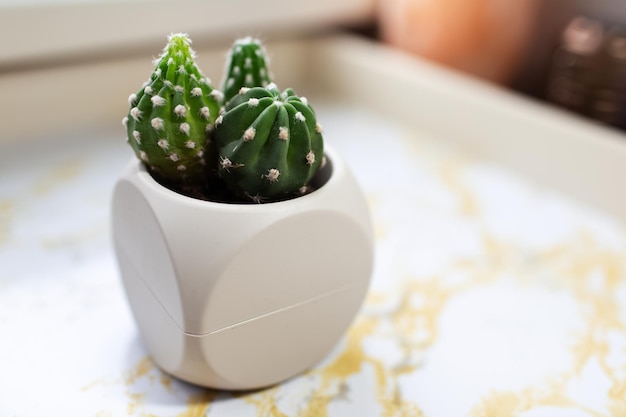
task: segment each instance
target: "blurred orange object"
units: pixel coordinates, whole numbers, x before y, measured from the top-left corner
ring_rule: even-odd
[[[533,27],[539,4],[538,0],[378,0],[378,16],[382,39],[392,45],[440,63],[498,83],[509,83],[522,62],[533,35]]]

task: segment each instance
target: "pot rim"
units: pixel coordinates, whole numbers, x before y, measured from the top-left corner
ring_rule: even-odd
[[[270,201],[258,204],[250,203],[226,202],[221,202],[199,199],[181,194],[168,188],[161,184],[152,177],[144,163],[132,156],[129,173],[137,179],[142,188],[146,188],[159,197],[164,199],[173,200],[185,205],[195,205],[210,208],[221,208],[219,209],[232,208],[238,210],[245,211],[276,210],[278,205],[282,209],[294,206],[306,205],[313,199],[319,199],[325,194],[328,189],[333,187],[346,173],[345,163],[331,146],[325,144],[324,149],[324,155],[327,159],[327,163],[330,167],[330,172],[328,178],[322,186],[310,193],[285,200],[277,201]]]

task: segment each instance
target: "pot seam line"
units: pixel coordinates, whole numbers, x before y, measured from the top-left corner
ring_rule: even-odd
[[[237,327],[238,326],[279,313],[293,309],[327,297],[344,291],[356,286],[363,285],[363,282],[355,281],[334,289],[293,304],[273,310],[269,312],[233,323],[212,331],[200,334],[194,333],[184,332],[185,336],[196,337],[204,337]]]

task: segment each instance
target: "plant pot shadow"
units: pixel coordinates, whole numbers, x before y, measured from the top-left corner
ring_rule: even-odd
[[[150,408],[150,406],[163,407],[187,407],[187,411],[193,410],[197,411],[216,403],[234,401],[263,392],[276,386],[275,385],[249,390],[225,390],[205,387],[188,382],[168,373],[160,368],[148,355],[148,351],[137,332],[128,345],[126,357],[124,361],[126,370],[123,377],[123,382],[128,387],[127,394],[131,402],[136,401],[136,398],[141,397],[142,407]],[[188,415],[203,415],[197,413]]]

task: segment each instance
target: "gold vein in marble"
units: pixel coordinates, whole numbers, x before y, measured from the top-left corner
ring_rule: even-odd
[[[9,240],[10,236],[10,229],[11,223],[13,216],[15,204],[12,200],[2,200],[0,203],[0,247],[4,244]]]
[[[62,186],[80,176],[84,172],[85,166],[85,162],[81,159],[73,159],[58,164],[34,183],[32,190],[36,195],[41,196],[49,193],[53,191],[58,187]]]
[[[444,183],[458,198],[459,210],[462,215],[468,217],[474,217],[478,215],[478,204],[472,192],[463,183],[463,177],[462,173],[468,164],[467,161],[459,159],[452,159],[441,165],[440,170],[440,175]]]
[[[586,234],[568,242],[551,248],[540,254],[533,270],[525,272],[543,277],[547,275],[559,277],[559,287],[569,292],[576,301],[585,318],[583,331],[576,335],[576,341],[572,346],[572,362],[570,371],[561,375],[554,375],[550,378],[561,382],[551,384],[548,389],[529,387],[518,392],[492,392],[481,400],[472,410],[471,417],[501,416],[506,417],[518,417],[525,411],[540,407],[548,406],[578,410],[592,417],[620,417],[626,415],[626,350],[620,353],[623,361],[617,366],[611,366],[607,358],[611,350],[610,336],[620,334],[625,338],[626,328],[615,294],[626,285],[626,253],[622,251],[613,251],[603,248]],[[593,408],[580,402],[578,398],[571,398],[567,391],[568,384],[580,376],[584,368],[594,360],[598,362],[601,369],[611,382],[611,387],[606,393],[606,409]]]
[[[128,371],[125,377],[125,383],[127,386],[131,386],[135,384],[138,379],[145,377],[148,373],[154,369],[154,366],[152,362],[148,357],[145,357],[139,361],[132,369]]]
[[[574,408],[586,412],[591,416],[604,417],[610,416],[619,417],[626,415],[626,348],[621,354],[622,362],[617,369],[609,364],[607,358],[610,351],[609,338],[611,334],[626,335],[626,324],[615,294],[626,285],[626,253],[622,251],[611,251],[603,248],[586,233],[553,247],[541,254],[528,271],[508,259],[501,265],[516,273],[512,274],[521,285],[541,284],[528,281],[529,274],[551,270],[549,274],[536,274],[561,277],[560,286],[568,291],[578,304],[586,317],[585,330],[577,336],[577,340],[573,347],[573,360],[571,372],[566,375],[557,375],[552,377],[564,379],[565,383],[553,385],[550,391],[542,392],[530,387],[520,392],[494,392],[482,399],[472,412],[473,417],[493,416],[516,417],[522,412],[541,406],[553,406]],[[598,361],[602,370],[613,384],[607,393],[607,410],[609,414],[587,407],[568,397],[566,390],[566,382],[581,373],[582,369],[594,359]],[[459,198],[462,214],[475,217],[480,222],[480,214],[476,209],[478,205],[471,192],[462,182],[463,165],[453,162],[442,164],[441,175],[447,187]],[[503,244],[491,238],[492,246]],[[513,243],[508,245],[514,252],[516,248]]]
[[[187,408],[182,412],[176,415],[176,417],[205,417],[208,411],[210,405],[216,397],[216,392],[207,390],[203,390],[195,394],[190,395],[187,401]]]

